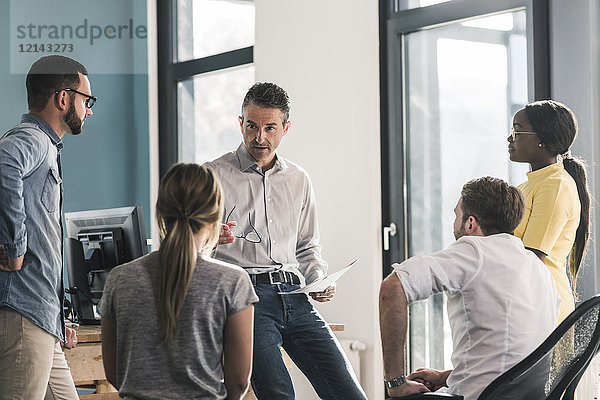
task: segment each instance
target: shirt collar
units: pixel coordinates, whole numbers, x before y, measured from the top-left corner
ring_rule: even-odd
[[[558,163],[554,163],[547,166],[534,171],[530,171],[526,173],[528,179],[531,179],[539,177],[545,177],[554,173],[561,170],[564,170],[564,166],[562,162],[556,162]]]
[[[260,167],[256,161],[248,151],[243,141],[236,150],[236,154],[240,163],[240,167],[241,171],[245,171],[249,169],[253,169],[262,172]],[[280,157],[276,154],[276,161],[273,169],[283,169],[287,168],[286,162]]]
[[[43,132],[47,134],[59,151],[63,148],[63,143],[61,139],[45,120],[35,115],[29,113],[27,114],[23,114],[21,120],[22,123],[32,123],[38,126]]]

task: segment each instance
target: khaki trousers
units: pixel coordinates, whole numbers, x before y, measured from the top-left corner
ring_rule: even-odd
[[[9,307],[0,307],[0,400],[77,400],[78,396],[67,364],[58,339],[43,330]]]

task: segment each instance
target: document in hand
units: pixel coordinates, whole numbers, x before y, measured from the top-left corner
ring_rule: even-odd
[[[320,292],[325,290],[332,284],[340,277],[346,273],[358,260],[357,258],[343,269],[332,274],[327,276],[321,280],[319,280],[300,288],[290,292],[280,292],[279,294],[285,295],[290,294],[304,293],[315,292]]]

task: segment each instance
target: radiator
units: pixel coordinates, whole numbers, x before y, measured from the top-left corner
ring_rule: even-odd
[[[600,399],[600,355],[597,355],[591,362],[581,379],[576,390],[577,399],[582,400],[596,400]]]
[[[360,382],[362,382],[361,377],[361,356],[360,352],[366,349],[366,344],[358,340],[340,340],[340,343],[343,349],[349,360],[356,375]]]
[[[296,366],[292,363],[289,369],[293,383],[296,396],[297,399],[306,400],[319,400],[319,398],[314,391],[314,390],[308,381]],[[366,344],[358,340],[340,340],[340,343],[350,362],[359,381],[361,380],[360,352],[366,348]]]

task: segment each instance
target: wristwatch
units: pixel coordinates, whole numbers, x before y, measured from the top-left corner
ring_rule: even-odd
[[[384,385],[385,383],[386,388],[390,388],[397,387],[405,383],[406,381],[406,376],[404,375],[400,375],[402,376],[389,380],[384,380]]]

